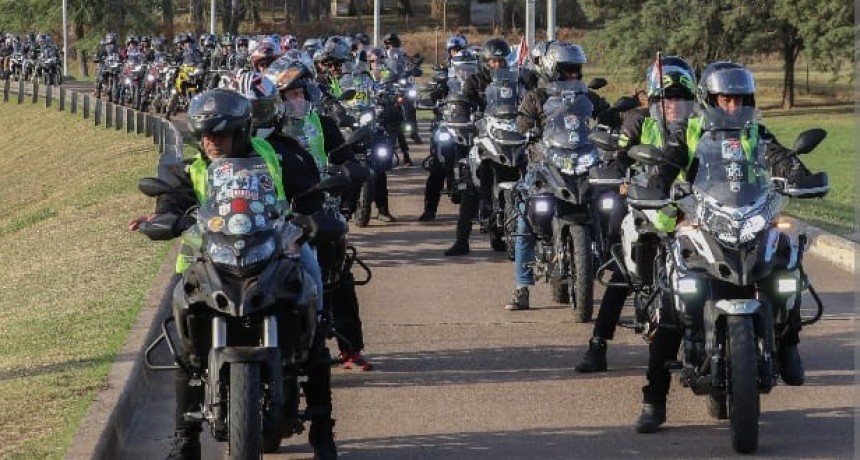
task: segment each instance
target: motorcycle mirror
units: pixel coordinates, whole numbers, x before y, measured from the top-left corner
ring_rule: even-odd
[[[795,154],[805,154],[810,152],[822,142],[828,134],[824,129],[815,128],[803,132],[799,134],[794,144],[793,150]]]
[[[353,89],[348,89],[344,91],[343,91],[339,98],[338,99],[342,101],[345,100],[349,100],[354,98],[357,92]]]
[[[635,108],[639,105],[637,99],[633,97],[629,96],[623,96],[617,100],[612,104],[611,108],[617,112],[622,112],[630,110]]]
[[[334,175],[323,180],[314,188],[318,191],[330,193],[338,193],[343,191],[352,185],[352,181],[347,177],[343,175]]]
[[[161,179],[150,177],[139,179],[138,188],[145,196],[154,197],[170,193],[173,189],[169,184]]]
[[[588,88],[594,90],[598,90],[604,87],[608,84],[606,80],[607,79],[605,79],[601,77],[597,77],[588,82]]]
[[[593,130],[588,137],[590,141],[603,151],[614,151],[618,149],[618,138],[609,131],[607,130]]]
[[[653,166],[667,164],[661,150],[658,149],[652,145],[638,144],[640,145],[633,146],[628,152],[628,156],[640,163],[647,166]]]

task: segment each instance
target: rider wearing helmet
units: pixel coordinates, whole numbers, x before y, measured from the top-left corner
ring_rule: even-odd
[[[176,186],[175,191],[158,197],[155,214],[134,219],[129,226],[130,230],[137,230],[148,225],[151,220],[175,216],[173,236],[178,238],[190,222],[184,217],[187,210],[198,205],[195,192],[195,177],[206,177],[206,169],[211,161],[218,158],[260,156],[266,159],[266,163],[281,170],[274,177],[283,174],[282,184],[276,184],[286,195],[295,172],[281,164],[275,152],[252,140],[252,103],[242,94],[226,89],[217,89],[204,92],[192,99],[188,112],[188,125],[192,133],[200,141],[201,155],[167,169],[165,181]],[[201,421],[187,418],[185,413],[198,411],[204,397],[200,386],[190,386],[191,376],[187,370],[190,366],[205,370],[207,358],[201,351],[206,349],[206,336],[195,332],[206,328],[201,324],[197,327],[178,327],[181,345],[177,355],[178,360],[183,363],[176,375],[176,429],[172,449],[167,458],[172,459],[200,458],[200,443]],[[317,458],[336,458],[336,449],[332,435],[330,373],[328,354],[325,348],[323,328],[317,327],[318,334],[314,339],[307,367],[308,381],[303,384],[311,421],[309,437]],[[197,320],[187,315],[182,305],[173,310],[179,325],[186,325]],[[192,171],[203,171],[202,175]],[[315,223],[319,217],[314,215]]]
[[[517,119],[517,129],[524,135],[536,127],[542,133],[545,120],[544,105],[549,97],[545,85],[550,82],[575,80],[580,82],[583,74],[582,67],[586,62],[585,53],[579,45],[562,42],[553,42],[548,45],[537,69],[543,83],[528,92],[521,102]],[[525,218],[521,216],[517,222],[514,261],[516,287],[509,302],[505,306],[506,310],[524,310],[529,308],[529,286],[534,285],[533,269],[528,262],[534,259],[535,238]],[[599,96],[589,90],[583,83],[581,87],[584,95],[591,101],[593,118],[604,109],[609,105]]]
[[[141,55],[143,62],[148,63],[152,62],[155,58],[155,52],[152,45],[152,39],[148,36],[144,36],[140,37]]]
[[[281,54],[280,49],[280,44],[276,45],[269,41],[261,41],[250,56],[251,66],[252,70],[265,74],[267,69],[272,62],[279,58]]]
[[[511,51],[510,46],[502,38],[494,38],[486,41],[482,47],[478,55],[479,64],[477,72],[469,76],[463,85],[463,95],[471,106],[473,112],[483,112],[486,105],[485,91],[491,80],[491,73],[496,70],[508,67],[507,57]],[[443,253],[447,256],[458,256],[470,253],[469,242],[473,221],[477,214],[481,196],[487,197],[491,192],[490,187],[484,184],[493,184],[490,175],[493,171],[488,169],[488,166],[480,166],[476,172],[482,185],[477,193],[467,191],[462,197],[459,211],[454,244]]]
[[[321,171],[331,174],[339,171],[351,179],[356,190],[368,177],[368,171],[354,160],[355,149],[343,147],[344,139],[336,121],[332,118],[318,113],[313,107],[320,96],[320,92],[314,81],[311,69],[299,60],[295,60],[280,67],[280,61],[270,68],[270,77],[274,79],[280,91],[285,107],[279,135],[295,139],[308,150]],[[326,312],[332,312],[335,328],[339,333],[337,337],[340,358],[345,368],[369,370],[373,367],[361,353],[364,348],[363,334],[353,276],[349,271],[339,273],[339,280],[335,287],[325,293]],[[318,246],[320,263],[327,274],[338,270],[336,261],[329,257],[332,249],[330,245]]]
[[[705,67],[695,91],[700,111],[718,111],[728,117],[737,116],[755,107],[755,83],[752,73],[740,64],[729,62],[716,62]],[[671,379],[664,363],[675,360],[682,338],[675,329],[658,327],[649,348],[649,361],[647,375],[647,385],[643,387],[643,408],[635,429],[641,433],[655,433],[666,420],[666,401]],[[655,129],[650,143],[659,146],[665,145],[664,151],[674,164],[687,166],[683,171],[676,166],[661,166],[648,179],[648,186],[661,190],[668,195],[669,187],[679,174],[692,183],[696,174],[696,148],[705,131],[699,117],[690,116],[686,123],[674,124],[670,118],[673,109],[666,107],[666,121],[662,130]],[[746,141],[741,143],[745,154],[758,159],[767,167],[773,176],[786,178],[791,185],[811,173],[791,151],[779,144],[773,135],[761,124],[754,124],[746,133]],[[785,320],[774,322],[778,344],[777,363],[782,380],[788,385],[802,385],[804,381],[804,368],[798,349],[801,322],[799,310],[793,307]],[[657,230],[674,231],[674,216],[669,217],[661,211],[663,224]],[[672,84],[662,86],[668,101]],[[647,136],[644,125],[640,140],[646,144]],[[667,69],[664,62],[664,84],[671,81],[665,77]],[[664,142],[664,132],[668,129],[668,139]],[[659,215],[657,223],[662,222]]]

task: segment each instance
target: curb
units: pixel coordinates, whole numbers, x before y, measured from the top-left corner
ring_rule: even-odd
[[[178,253],[178,244],[167,255],[147,294],[137,319],[130,330],[124,346],[119,352],[107,376],[106,388],[96,394],[64,458],[69,459],[112,459],[125,438],[125,434],[133,422],[134,409],[139,403],[142,388],[147,384],[144,370],[143,351],[150,341],[161,332],[161,323],[171,313],[170,298],[171,289],[165,289],[165,286],[172,286],[175,274],[174,262]]]
[[[842,237],[833,234],[792,217],[785,218],[791,223],[794,233],[806,233],[808,240],[807,253],[823,259],[852,274],[856,273],[857,258],[860,253],[860,244],[854,242]]]

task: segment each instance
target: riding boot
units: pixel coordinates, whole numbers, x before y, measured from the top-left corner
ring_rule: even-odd
[[[314,460],[326,460],[335,459],[338,457],[336,445],[334,441],[334,437],[333,428],[336,422],[330,416],[312,417],[308,438],[311,445],[314,451]]]
[[[607,361],[606,357],[607,347],[607,341],[600,337],[593,337],[589,342],[589,347],[579,364],[574,369],[578,372],[583,373],[602,372],[607,370]]]
[[[477,212],[478,202],[478,197],[474,194],[467,193],[463,195],[463,200],[460,207],[456,231],[456,237],[455,242],[444,254],[447,256],[458,256],[468,254],[470,250],[469,245],[469,239],[472,228],[472,220]]]
[[[656,433],[661,425],[665,423],[666,419],[666,401],[653,403],[644,403],[641,415],[637,421],[635,429],[639,433]]]
[[[425,193],[424,210],[423,214],[417,219],[420,221],[433,221],[436,217],[436,212],[440,198],[439,194],[432,195],[428,192],[429,193]]]

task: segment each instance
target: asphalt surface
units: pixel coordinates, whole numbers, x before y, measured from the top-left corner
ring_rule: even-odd
[[[573,370],[585,350],[593,324],[576,324],[569,309],[552,303],[548,286],[539,285],[532,290],[530,311],[509,312],[502,309],[513,287],[513,267],[503,254],[492,252],[485,236],[473,232],[471,255],[448,259],[441,254],[453,240],[457,208],[443,197],[437,221],[419,224],[426,173],[417,166],[394,170],[389,177],[394,223],[373,222],[366,228],[351,227],[351,240],[374,271],[371,284],[358,288],[368,357],[376,367],[369,373],[332,368],[337,440],[342,457],[361,459],[400,458],[734,458],[727,421],[712,420],[707,413],[705,400],[673,381],[666,424],[660,434],[636,434],[632,427],[639,413],[648,349],[632,330],[620,329],[609,346],[609,372],[581,375]],[[759,450],[753,458],[854,458],[854,421],[857,414],[854,350],[857,344],[854,277],[818,259],[808,258],[805,265],[826,306],[825,318],[802,332],[801,352],[806,364],[806,385],[799,387],[779,386],[762,398]],[[164,458],[173,432],[173,379],[171,373],[146,374],[149,385],[118,458]],[[313,457],[305,435],[285,440],[274,459],[300,459]],[[204,433],[204,458],[225,458],[224,448]],[[426,145],[411,148],[416,164],[428,154]],[[625,309],[622,319],[630,319],[631,309]],[[594,294],[598,303],[602,289]]]

